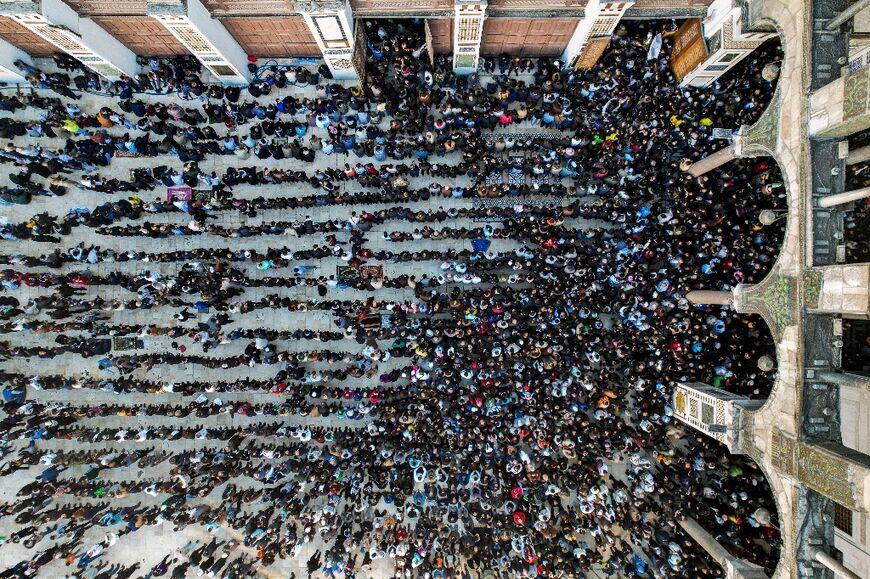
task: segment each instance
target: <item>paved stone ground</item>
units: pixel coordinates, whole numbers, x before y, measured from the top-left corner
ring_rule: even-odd
[[[39,375],[63,375],[83,381],[85,388],[66,390],[27,390],[28,399],[46,403],[81,405],[116,404],[190,404],[199,394],[188,396],[172,392],[119,395],[86,386],[88,380],[110,380],[118,374],[98,369],[96,357],[84,358],[72,353],[49,359],[11,359],[0,364],[3,370]],[[102,235],[93,229],[81,227],[64,237],[59,245],[63,252],[80,243],[122,251],[167,252],[204,247],[266,250],[277,246],[297,251],[323,242],[323,236],[263,236],[229,239],[204,235],[156,239]],[[59,439],[38,441],[39,453],[88,449],[106,451],[157,446],[177,452],[199,448],[217,448],[223,443],[214,440],[146,441],[129,440],[144,426],[185,425],[189,419],[160,416],[112,417],[80,419],[79,426],[129,429],[131,436],[125,442],[112,441],[87,444]],[[210,537],[205,528],[189,525],[178,532],[167,522],[121,537],[104,558],[124,564],[140,563],[143,573],[168,553],[174,552],[191,540],[209,541]],[[276,367],[264,364],[215,371],[197,364],[179,364],[134,371],[131,376],[165,384],[187,381],[218,382],[246,378],[269,380],[275,376]],[[74,207],[94,207],[108,200],[125,198],[127,193],[108,194],[75,188],[65,198],[35,197],[29,205],[3,206],[2,217],[16,223],[43,212],[61,217]],[[266,309],[236,316],[224,329],[253,328],[337,330],[328,312],[284,313],[278,316]],[[348,219],[359,206],[260,212],[254,219],[232,210],[218,213],[215,223],[227,227],[273,220],[301,221],[309,213],[316,221]],[[247,425],[255,421],[284,421],[287,425],[308,424],[362,428],[367,420],[348,421],[330,417],[250,417],[222,414],[197,420],[207,427]],[[206,316],[179,323],[173,316],[181,307],[112,311],[108,324],[180,326],[193,330]],[[154,158],[115,158],[109,167],[98,171],[104,177],[126,178],[133,168],[162,164],[181,170],[182,163],[173,155]],[[119,263],[100,263],[86,267],[93,274],[106,275],[112,271],[139,273],[150,269],[172,276],[184,265],[180,262],[153,264],[134,261]],[[296,559],[279,559],[272,567],[259,569],[263,577],[307,576],[305,564],[311,552],[323,546],[315,542],[307,544]],[[228,166],[294,167],[294,160],[243,160],[231,155],[212,156],[200,164],[202,170],[223,173]],[[251,198],[261,195],[302,195],[314,193],[308,184],[289,186],[234,186],[234,198]],[[168,476],[169,465],[164,462],[148,472],[136,467],[102,470],[101,478],[117,481],[140,479],[158,480]],[[385,276],[411,275],[430,276],[440,273],[438,262],[383,263]],[[299,299],[317,299],[316,287],[245,288],[244,299],[255,299],[276,293]],[[16,490],[44,470],[40,467],[22,470],[4,478],[0,491],[0,501],[14,502]],[[188,353],[201,353],[201,346],[186,335],[177,338],[145,337],[142,353],[168,351],[173,341],[186,347]],[[212,400],[274,403],[275,395],[267,391],[204,393]],[[47,544],[44,540],[33,549],[11,543],[0,546],[0,568],[28,558]],[[16,243],[0,242],[1,253],[39,256],[55,248],[45,243]],[[369,248],[382,249],[397,245],[381,239],[381,231],[412,230],[414,224],[389,222],[367,234]],[[129,299],[135,295],[117,286],[88,286],[86,298]],[[392,575],[391,559],[383,557],[359,573],[359,577],[384,577]],[[306,171],[352,163],[358,159],[319,154]],[[116,106],[114,99],[86,93],[78,103],[82,110],[95,111],[102,106]],[[14,344],[36,346],[52,339],[25,331],[4,336]],[[474,202],[468,199],[402,204],[414,209],[442,206],[470,207]],[[260,271],[251,262],[235,262],[235,266],[252,278],[286,274],[286,270]],[[209,354],[220,358],[242,353],[244,339],[218,346]],[[139,493],[111,500],[116,505],[150,504],[162,500]],[[306,261],[319,269],[312,273],[330,275],[342,262],[336,258]],[[41,577],[60,577],[73,571],[58,561],[41,568]],[[190,218],[184,213],[149,215],[151,222],[183,224]],[[327,344],[329,349],[357,353],[363,347],[350,338]],[[22,285],[14,295],[22,302],[51,290]],[[363,299],[367,294],[353,289],[331,289],[329,298]],[[82,542],[86,547],[101,541],[106,528],[90,528]],[[309,341],[278,341],[278,347],[302,352],[312,347]],[[7,517],[0,520],[0,535],[7,536],[19,527]],[[64,472],[62,477],[73,480],[85,472],[87,465],[81,463]],[[411,290],[385,290],[391,300],[411,300]],[[404,242],[401,249],[418,250],[432,246],[430,240]],[[495,239],[492,250],[505,251],[516,248],[514,241]],[[465,240],[440,240],[438,247],[468,248]],[[221,538],[242,538],[228,526],[212,533]],[[542,132],[538,127],[520,126],[510,131],[519,135]],[[64,139],[41,139],[39,145],[59,149]],[[97,502],[62,495],[58,504]],[[443,178],[423,177],[411,180],[415,188]],[[145,201],[165,195],[162,187],[152,193],[138,192]],[[380,373],[401,365],[401,361],[391,360],[377,368]],[[574,227],[601,227],[602,223],[574,220]],[[83,264],[65,264],[58,272],[79,271]],[[368,379],[350,379],[343,386],[366,386]],[[478,226],[469,220],[453,220],[451,227]],[[459,152],[432,162],[456,163]],[[35,138],[15,138],[16,146],[36,143]],[[624,464],[610,464],[614,476],[624,473]],[[204,499],[205,503],[220,500],[220,488]],[[356,183],[340,185],[348,192],[361,190]],[[29,441],[12,440],[11,448],[23,448]],[[36,118],[38,110],[26,109],[24,118]],[[86,340],[92,336],[85,332],[66,332]],[[166,101],[166,97],[144,96],[144,101]],[[0,184],[9,185],[8,174],[2,174]],[[121,135],[124,127],[113,127],[110,132]],[[313,94],[313,88],[289,90]],[[457,185],[469,184],[468,178],[458,178]],[[33,272],[50,271],[35,266]],[[378,209],[388,205],[374,205],[367,208]],[[255,551],[240,547],[253,556]]]

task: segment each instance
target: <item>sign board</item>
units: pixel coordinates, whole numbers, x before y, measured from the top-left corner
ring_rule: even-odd
[[[703,34],[701,19],[688,19],[680,27],[675,34],[671,60],[671,67],[677,81],[681,82],[684,77],[690,73],[707,58],[708,54],[706,43]]]
[[[167,202],[180,201],[190,201],[193,197],[193,191],[191,187],[183,186],[171,187],[167,188]]]
[[[713,128],[712,133],[712,139],[722,139],[731,140],[733,136],[733,132],[731,129],[721,128]]]
[[[589,40],[583,50],[574,63],[574,70],[585,69],[590,69],[595,65],[609,45],[610,41],[610,37],[593,38]]]

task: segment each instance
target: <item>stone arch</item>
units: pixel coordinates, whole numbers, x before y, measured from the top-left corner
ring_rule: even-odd
[[[794,413],[786,410],[799,408],[803,367],[801,315],[803,287],[803,267],[806,249],[802,235],[805,226],[806,202],[803,188],[804,172],[810,165],[809,149],[805,130],[807,118],[804,93],[809,69],[809,49],[807,34],[809,3],[786,0],[744,0],[744,19],[749,29],[775,30],[780,38],[783,54],[777,86],[770,103],[755,124],[741,128],[735,139],[735,154],[739,157],[768,156],[776,162],[782,172],[787,204],[783,243],[769,274],[757,286],[737,286],[733,293],[733,303],[737,312],[756,313],[763,317],[776,342],[777,376],[763,407],[745,413],[741,451],[752,458],[764,474],[772,491],[780,521],[782,548],[773,579],[788,578],[797,575],[796,552],[798,495],[791,476],[796,459],[799,433]],[[765,429],[764,435],[756,435],[756,424]]]

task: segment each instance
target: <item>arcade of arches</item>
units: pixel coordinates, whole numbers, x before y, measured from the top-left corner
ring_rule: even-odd
[[[853,14],[836,2],[785,8],[776,1],[541,3],[537,19],[524,1],[391,3],[374,0],[343,2],[184,2],[177,5],[45,1],[30,17],[6,5],[0,21],[0,125],[4,171],[0,178],[0,375],[4,399],[0,412],[0,577],[607,577],[866,577],[870,439],[861,416],[870,409],[867,171],[870,143],[851,118],[868,69],[853,59],[841,76],[831,64],[848,57]],[[832,29],[811,43],[804,10]],[[79,19],[71,38],[53,18]]]

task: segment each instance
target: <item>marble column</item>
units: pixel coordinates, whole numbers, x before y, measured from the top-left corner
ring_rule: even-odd
[[[733,301],[733,297],[731,292],[723,291],[695,290],[687,293],[686,298],[692,303],[698,305],[731,305]]]
[[[735,158],[735,148],[733,144],[728,146],[692,164],[686,171],[694,177],[698,177],[725,164]]]
[[[735,557],[728,552],[714,537],[691,517],[679,522],[683,530],[717,562],[725,570],[727,579],[768,579],[761,567]]]
[[[870,161],[870,146],[864,146],[849,152],[846,161],[847,165],[852,165],[868,161]]]
[[[814,560],[820,563],[833,572],[839,579],[861,579],[861,577],[847,568],[833,557],[830,555],[814,547],[810,547],[807,552],[812,556]]]
[[[813,379],[837,385],[841,387],[852,388],[866,390],[870,390],[870,377],[844,372],[839,372],[832,370],[815,370]]]
[[[870,7],[870,0],[857,0],[826,24],[826,29],[831,32],[835,31],[844,24],[849,21],[862,11]]]
[[[863,188],[840,193],[820,198],[818,203],[820,208],[828,208],[833,207],[854,201],[858,201],[870,197],[870,187]]]

